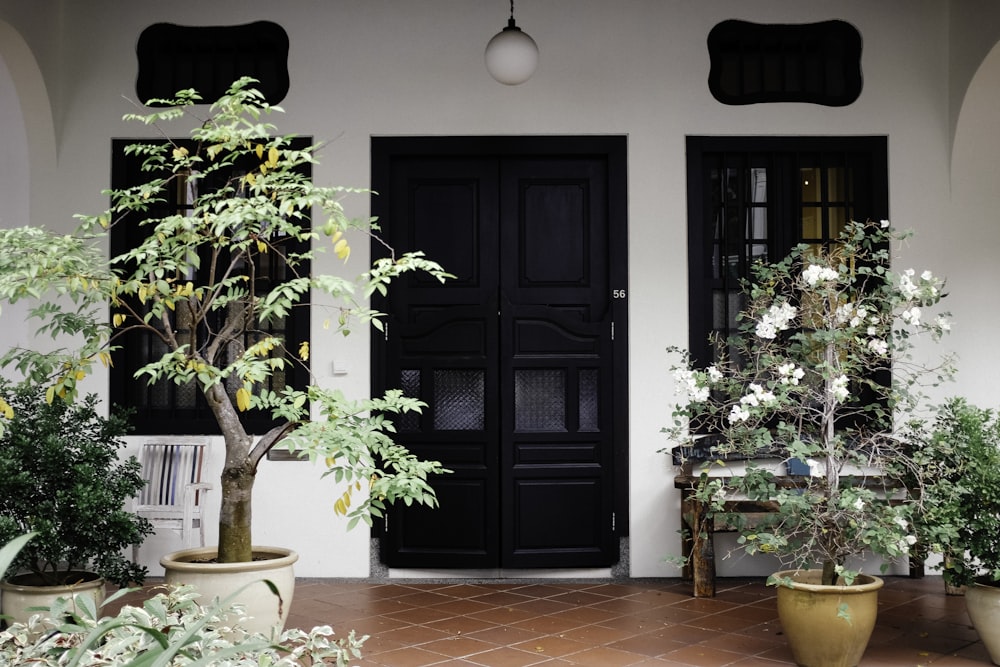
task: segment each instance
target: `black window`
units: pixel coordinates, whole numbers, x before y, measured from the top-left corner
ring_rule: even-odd
[[[838,237],[847,222],[888,219],[887,143],[885,137],[689,137],[687,141],[689,221],[688,226],[690,351],[697,364],[708,365],[716,359],[708,336],[714,332],[724,339],[737,331],[737,314],[744,308],[740,281],[749,277],[752,262],[781,260],[798,243],[825,244]]]
[[[115,342],[120,348],[113,353],[109,393],[113,404],[134,408],[132,421],[136,434],[204,434],[219,433],[219,428],[205,401],[199,386],[193,383],[178,385],[165,379],[150,385],[146,377],[134,378],[136,371],[149,362],[159,359],[167,351],[163,342],[147,332],[135,330],[126,333]],[[239,339],[235,339],[220,353],[226,357],[215,361],[225,365],[264,335],[273,335],[283,339],[293,352],[309,336],[309,309],[304,305],[294,309],[285,317],[262,326],[251,326]],[[112,141],[112,188],[117,190],[147,182],[153,175],[140,169],[145,156],[125,155],[124,148],[140,140],[117,139]],[[251,258],[254,268],[254,289],[258,295],[289,276],[281,252],[254,253]],[[195,194],[185,179],[179,179],[160,201],[152,203],[142,218],[159,218],[191,210]],[[113,226],[110,241],[112,256],[117,256],[137,246],[150,230],[139,225],[140,215],[134,214]],[[303,361],[289,359],[282,370],[275,371],[266,388],[277,392],[287,386],[304,387],[309,381],[309,371]],[[232,177],[238,177],[255,166],[237,164],[228,172],[214,172],[212,178],[199,181],[198,187],[211,189],[220,187]],[[275,424],[268,414],[248,410],[242,416],[249,433],[262,433]],[[180,308],[173,313],[172,327],[197,345],[200,331],[190,329]],[[307,249],[288,239],[285,246],[286,252],[300,252]],[[294,140],[293,148],[304,149],[311,143],[308,138],[301,137]],[[199,272],[209,271],[210,263],[204,257]],[[173,140],[179,144],[194,147],[189,141]],[[233,394],[239,387],[232,383],[227,388]],[[308,270],[308,264],[296,267],[300,273]],[[278,349],[275,354],[294,355]],[[227,313],[219,311],[220,320]],[[188,275],[196,284],[200,280]]]

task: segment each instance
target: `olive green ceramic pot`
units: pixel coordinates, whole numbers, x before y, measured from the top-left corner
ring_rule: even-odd
[[[858,575],[853,585],[821,585],[822,570],[779,571],[773,576],[781,582],[777,586],[777,601],[779,617],[796,663],[802,667],[856,667],[865,651],[875,625],[878,607],[878,593],[884,584],[881,578],[868,575]]]

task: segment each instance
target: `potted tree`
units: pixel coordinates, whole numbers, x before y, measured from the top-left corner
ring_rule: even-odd
[[[932,427],[920,431],[924,437],[914,439],[914,455],[932,474],[926,489],[926,510],[918,522],[920,538],[927,548],[944,556],[938,564],[948,588],[956,592],[964,591],[969,615],[994,664],[1000,665],[1000,418],[994,410],[981,408],[962,398],[951,398],[939,407]]]
[[[120,462],[119,453],[125,444],[121,437],[128,431],[126,419],[118,413],[105,418],[96,412],[97,398],[91,395],[72,405],[61,402],[45,403],[44,390],[26,383],[15,386],[7,380],[0,380],[0,388],[11,416],[0,438],[0,543],[6,543],[32,530],[34,537],[14,558],[12,572],[0,585],[3,592],[3,613],[16,620],[25,620],[30,614],[29,607],[44,606],[57,597],[86,593],[98,601],[102,600],[106,581],[121,586],[143,582],[146,570],[125,556],[122,551],[141,541],[152,530],[146,520],[124,509],[128,501],[137,494],[144,482],[134,456]]]
[[[697,496],[713,511],[721,514],[727,493],[735,492],[776,507],[761,523],[746,525],[740,516],[726,517],[740,528],[739,547],[748,553],[774,553],[789,569],[770,576],[769,583],[778,585],[779,613],[797,662],[803,665],[857,665],[874,625],[879,577],[862,572],[858,559],[870,553],[889,561],[907,555],[916,541],[911,519],[921,500],[919,485],[907,485],[924,474],[913,465],[906,440],[894,425],[916,406],[922,381],[936,381],[949,373],[949,363],[933,369],[918,365],[909,355],[914,335],[922,332],[938,337],[950,328],[946,318],[926,312],[941,300],[943,283],[929,272],[890,272],[890,244],[901,237],[886,222],[850,223],[836,242],[826,247],[799,245],[783,260],[755,265],[745,293],[739,333],[730,341],[715,341],[715,362],[696,368],[687,357],[674,369],[679,389],[688,396],[674,411],[674,425],[667,430],[673,441],[690,447],[709,436],[715,444],[703,468]],[[806,474],[788,484],[789,464],[798,464]],[[729,472],[733,457],[748,460],[742,473]],[[811,610],[819,610],[818,627],[803,628]],[[777,457],[785,465],[758,466],[755,461]],[[834,593],[829,604],[817,601],[827,591]],[[850,637],[835,636],[843,629]],[[844,648],[852,640],[858,647]]]
[[[420,403],[396,390],[371,400],[352,401],[312,380],[304,387],[275,387],[267,381],[308,358],[309,340],[285,340],[272,326],[294,309],[327,307],[331,333],[347,334],[354,319],[378,324],[378,314],[366,307],[366,298],[403,273],[421,270],[442,281],[448,274],[417,252],[379,259],[356,281],[307,269],[326,242],[340,259],[348,260],[350,230],[370,233],[371,221],[348,218],[341,199],[356,190],[315,185],[301,167],[315,161],[315,147],[300,147],[263,118],[282,109],[268,104],[244,77],[206,111],[195,91],[181,91],[174,100],[150,100],[150,114],[129,114],[125,119],[158,127],[164,137],[176,136],[169,125],[189,120],[193,125],[184,144],[169,140],[138,142],[125,150],[142,158],[147,180],[132,187],[110,191],[111,207],[101,215],[83,216],[77,233],[63,236],[32,227],[0,231],[0,298],[13,301],[29,297],[48,297],[31,311],[50,333],[72,337],[73,346],[43,353],[33,349],[12,349],[1,362],[14,365],[48,388],[48,398],[73,399],[79,382],[96,364],[109,362],[109,351],[126,332],[143,331],[154,338],[162,351],[138,371],[147,380],[196,387],[204,397],[225,440],[218,545],[210,559],[241,576],[266,553],[252,543],[251,502],[257,466],[279,444],[328,465],[327,474],[348,485],[334,507],[354,524],[368,521],[395,500],[435,505],[427,476],[443,471],[438,463],[421,461],[391,441],[391,414],[419,409]],[[138,243],[108,259],[100,247],[108,230],[127,223],[140,230]],[[191,194],[185,211],[154,212],[150,206],[178,187]],[[265,433],[250,433],[242,417],[254,410],[269,412],[277,424]],[[263,267],[279,256],[285,269],[263,281]],[[208,554],[177,554],[183,560],[204,560]],[[287,613],[291,591],[274,607]],[[296,554],[277,549],[290,567]],[[271,568],[267,577],[294,581]]]

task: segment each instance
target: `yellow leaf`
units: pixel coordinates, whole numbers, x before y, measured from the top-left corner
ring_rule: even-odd
[[[255,147],[255,152],[258,158],[262,158],[263,154],[263,150],[264,148],[262,144],[257,144]]]
[[[258,239],[256,242],[258,251],[263,254],[263,253],[267,253],[267,245],[262,241]]]
[[[139,299],[140,303],[145,304],[147,297],[148,293],[147,289],[145,285],[139,285],[137,292],[137,295]]]
[[[48,404],[52,404],[55,394],[55,386],[49,386],[46,391],[46,401]]]
[[[251,393],[244,387],[240,387],[236,393],[237,406],[240,411],[245,411],[250,408]]]
[[[328,330],[329,329],[331,324],[329,318],[324,319],[324,320],[322,325],[324,330]]]
[[[346,239],[339,239],[334,245],[334,250],[337,256],[341,259],[346,261],[350,254],[350,248],[348,244]]]
[[[279,156],[279,152],[277,148],[272,146],[269,151],[268,160],[268,165],[273,168],[277,165],[278,160]]]
[[[343,233],[341,230],[337,230],[331,235],[331,239],[332,243],[336,244],[336,242],[340,240],[343,235]]]
[[[113,327],[119,327],[124,323],[125,319],[125,315],[121,313],[115,313],[113,316]]]
[[[176,159],[181,159],[187,156],[189,153],[188,149],[182,146],[173,150],[173,157]]]
[[[2,412],[3,417],[7,419],[12,419],[14,415],[13,409],[4,399],[0,398],[0,412]]]
[[[300,345],[298,352],[300,359],[304,361],[308,361],[309,357],[309,341],[303,341]]]
[[[341,516],[346,515],[347,509],[343,501],[343,498],[341,498],[336,501],[334,505],[334,509],[336,514]]]
[[[335,464],[336,460],[336,457],[330,456],[325,458],[325,464],[327,467],[331,467]]]
[[[106,367],[113,366],[112,360],[110,354],[103,351],[98,353],[98,357],[103,366]]]
[[[75,379],[78,381],[82,381],[86,376],[86,373],[82,370],[78,370],[75,375]]]
[[[168,299],[164,301],[165,304],[170,310],[174,311],[175,309],[175,305],[173,300],[172,299]]]
[[[252,186],[256,185],[256,178],[254,173],[252,172],[248,172],[245,177],[248,184]]]

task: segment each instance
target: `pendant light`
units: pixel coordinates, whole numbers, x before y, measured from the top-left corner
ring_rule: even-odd
[[[487,69],[492,77],[499,82],[508,85],[518,85],[528,80],[534,72],[538,63],[538,48],[534,40],[515,25],[513,0],[510,0],[510,16],[507,26],[490,40],[485,51],[485,61]]]

